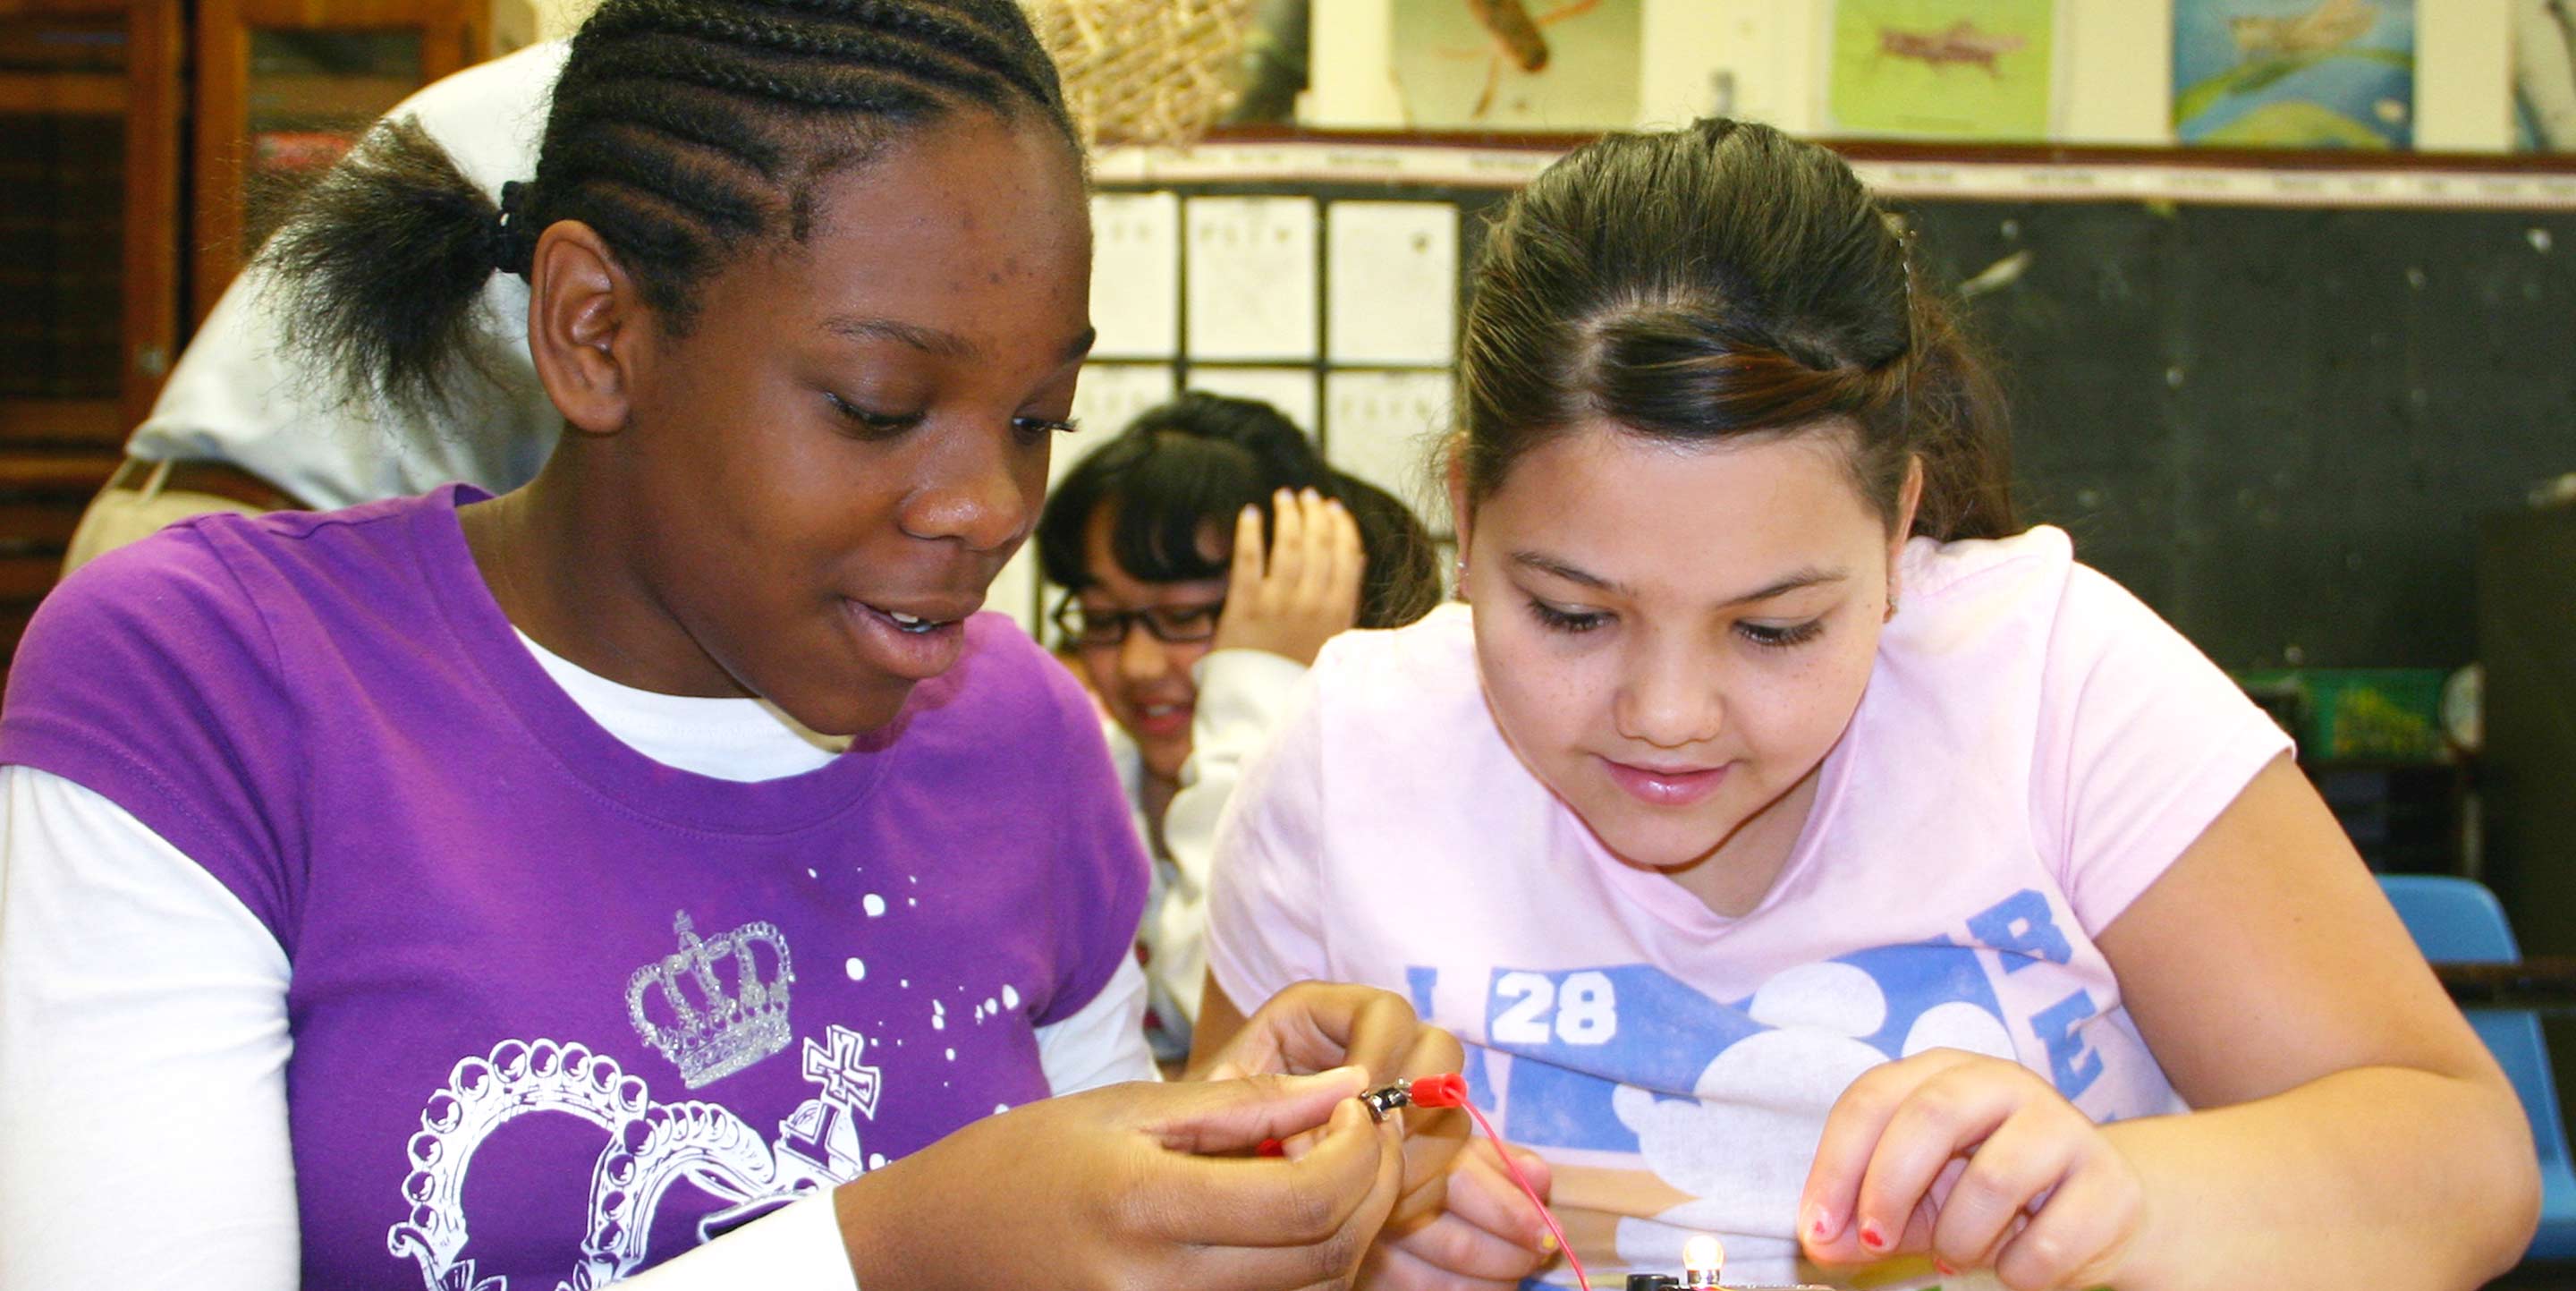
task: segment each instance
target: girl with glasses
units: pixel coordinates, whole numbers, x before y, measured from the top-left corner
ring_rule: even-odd
[[[1305,434],[1274,407],[1257,401],[1193,392],[1145,413],[1069,471],[1048,500],[1035,538],[1045,576],[1066,589],[1052,620],[1108,715],[1113,756],[1155,861],[1156,880],[1139,941],[1154,996],[1149,1024],[1158,1056],[1170,1063],[1186,1056],[1205,966],[1202,946],[1207,851],[1237,765],[1264,737],[1324,641],[1349,627],[1393,627],[1421,617],[1440,595],[1430,542],[1418,519],[1387,493],[1326,465]]]

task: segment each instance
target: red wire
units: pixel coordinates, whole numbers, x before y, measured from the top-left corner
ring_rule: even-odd
[[[1461,1089],[1454,1104],[1464,1109],[1474,1122],[1497,1147],[1497,1152],[1511,1177],[1537,1207],[1545,1224],[1556,1240],[1583,1291],[1591,1291],[1586,1273],[1578,1257],[1546,1203],[1540,1197],[1504,1147],[1503,1141],[1483,1115],[1465,1096]]]

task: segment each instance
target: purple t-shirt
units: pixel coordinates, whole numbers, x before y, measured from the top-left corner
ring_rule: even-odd
[[[653,763],[600,728],[545,675],[491,598],[464,543],[455,508],[482,495],[457,487],[323,515],[205,516],[91,564],[47,601],[17,655],[0,724],[0,762],[40,768],[104,794],[204,867],[272,931],[292,962],[287,1083],[307,1286],[590,1286],[658,1262],[794,1198],[920,1148],[969,1121],[1047,1095],[1033,1029],[1079,1012],[1131,950],[1148,873],[1089,703],[1072,680],[1004,617],[977,617],[959,665],[916,689],[900,720],[813,772],[760,783],[731,783]]]

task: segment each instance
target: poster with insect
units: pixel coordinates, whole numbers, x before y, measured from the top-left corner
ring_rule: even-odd
[[[2513,48],[2517,144],[2524,151],[2576,152],[2576,0],[2513,0]]]
[[[2233,147],[2400,149],[2412,147],[2415,103],[2415,0],[2174,0],[2173,119],[2177,139],[2186,144]]]
[[[1402,0],[1392,5],[1393,69],[1408,126],[1415,129],[1580,131],[1629,128],[1636,123],[1642,44],[1642,0]]]
[[[2056,0],[1840,0],[1833,9],[1825,87],[1828,129],[1843,135],[1892,135],[1991,141],[2036,141],[2049,137],[2054,70],[2059,44]]]

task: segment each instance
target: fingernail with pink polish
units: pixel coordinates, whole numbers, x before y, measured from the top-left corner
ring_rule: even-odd
[[[1885,1250],[1888,1242],[1884,1232],[1873,1219],[1863,1219],[1859,1228],[1860,1241],[1866,1247],[1872,1250]]]
[[[1811,1240],[1821,1242],[1830,1240],[1838,1230],[1831,1214],[1823,1205],[1810,1206],[1807,1212],[1807,1231]]]
[[[1936,1257],[1933,1263],[1936,1272],[1945,1277],[1957,1276],[1960,1270],[1945,1260]]]

